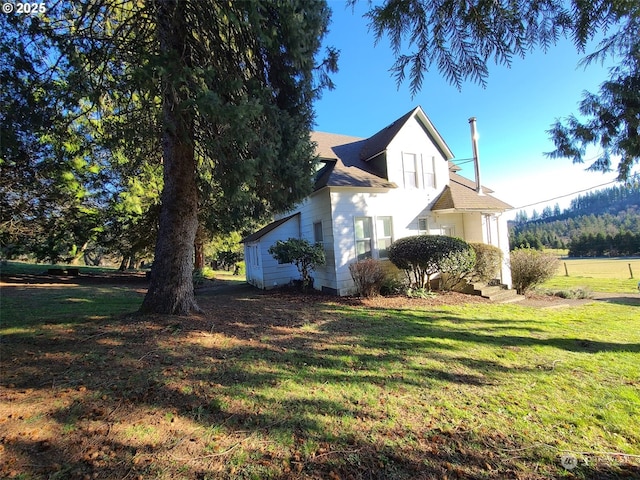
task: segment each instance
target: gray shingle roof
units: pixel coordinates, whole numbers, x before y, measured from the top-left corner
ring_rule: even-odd
[[[322,132],[312,132],[311,140],[317,144],[316,151],[320,158],[325,160],[325,165],[316,175],[315,190],[328,186],[383,188],[397,188],[396,184],[372,172],[366,162],[360,160],[360,153],[363,143],[367,140],[361,138]]]
[[[514,208],[512,206],[488,194],[494,191],[483,186],[483,191],[484,195],[479,195],[475,189],[475,182],[469,180],[455,173],[450,172],[450,181],[441,194],[434,203],[431,209],[435,211],[456,209],[454,210],[502,211]]]
[[[404,125],[413,117],[419,122],[449,162],[449,170],[450,180],[449,184],[435,202],[433,210],[459,209],[464,210],[507,210],[513,207],[490,195],[493,191],[483,186],[484,195],[479,195],[475,190],[475,182],[457,174],[460,168],[451,161],[453,155],[444,141],[420,107],[416,107],[369,138],[365,138],[322,132],[312,132],[311,140],[316,143],[316,152],[325,165],[316,173],[315,190],[326,187],[397,188],[397,185],[373,171],[373,166],[367,161],[385,151],[390,143]]]
[[[269,224],[257,231],[253,233],[242,239],[240,243],[249,243],[257,240],[286,222],[294,217],[299,216],[300,212],[291,215],[275,221]]]
[[[360,159],[366,161],[384,151],[393,139],[411,116],[412,116],[416,109],[410,111],[366,140],[363,145],[360,151]]]

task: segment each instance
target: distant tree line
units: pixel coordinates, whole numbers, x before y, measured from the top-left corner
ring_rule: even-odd
[[[606,235],[601,232],[597,234],[584,234],[579,237],[572,240],[569,247],[569,256],[576,257],[596,257],[609,256],[611,257],[640,255],[640,233],[635,234],[628,231],[623,233],[619,233],[615,235],[610,234]]]
[[[548,248],[569,248],[569,256],[625,256],[640,255],[640,184],[624,186],[617,186],[579,196],[571,202],[570,207],[561,212],[559,206],[547,207],[539,214],[534,210],[530,219],[525,211],[518,212],[514,221],[510,223],[510,248],[529,247],[537,249]]]

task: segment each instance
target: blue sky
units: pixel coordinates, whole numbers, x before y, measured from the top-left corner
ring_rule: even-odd
[[[326,91],[316,105],[316,130],[365,137],[373,134],[418,105],[423,108],[458,159],[472,158],[472,152],[468,118],[477,117],[482,184],[494,189],[497,196],[517,208],[606,183],[615,179],[615,173],[607,174],[584,171],[585,166],[572,164],[568,159],[549,160],[543,154],[554,149],[547,132],[554,120],[576,112],[583,91],[597,92],[599,86],[607,77],[607,66],[592,65],[585,69],[577,65],[582,56],[569,41],[563,41],[545,53],[536,50],[523,59],[515,58],[511,67],[491,64],[487,88],[467,82],[461,91],[446,82],[435,68],[425,75],[422,90],[412,99],[407,81],[398,88],[389,70],[395,61],[386,39],[374,47],[374,39],[362,14],[366,11],[367,1],[358,2],[354,13],[339,0],[329,0],[333,12],[332,21],[325,43],[340,50],[339,72],[333,76],[336,87],[333,91]],[[467,163],[462,175],[473,178],[473,166]],[[550,202],[558,203],[565,209],[572,196]],[[545,203],[525,208],[530,214],[534,208],[540,213]]]

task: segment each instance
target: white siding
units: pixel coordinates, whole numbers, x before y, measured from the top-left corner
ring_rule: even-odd
[[[314,288],[320,290],[324,287],[334,290],[336,289],[335,274],[335,257],[332,247],[334,242],[331,213],[331,207],[328,189],[323,189],[308,197],[291,211],[284,214],[279,218],[300,212],[299,221],[299,232],[294,235],[285,236],[280,227],[272,232],[279,239],[285,240],[292,236],[305,239],[312,243],[314,242],[314,233],[313,224],[321,221],[323,233],[326,258],[326,265],[318,267],[312,274],[314,281]],[[265,279],[272,280],[272,272],[265,272]],[[299,278],[299,274],[294,265],[295,274],[293,278]]]
[[[414,118],[409,120],[389,144],[387,150],[387,165],[389,180],[396,183],[403,191],[405,182],[403,166],[403,154],[416,154],[418,188],[406,190],[406,194],[417,193],[428,194],[427,201],[421,203],[425,205],[438,196],[449,182],[448,162],[431,140],[418,121]],[[425,173],[434,170],[435,178],[435,188],[425,183]]]
[[[299,274],[295,265],[289,264],[280,264],[268,253],[268,249],[278,240],[285,240],[289,238],[298,238],[300,230],[299,220],[298,216],[293,218],[271,231],[264,235],[257,241],[245,244],[245,259],[249,258],[249,262],[245,262],[247,274],[247,282],[261,289],[270,289],[289,284],[294,279],[299,278]],[[255,256],[256,246],[259,257],[256,263]]]
[[[464,238],[467,242],[482,243],[486,243],[484,224],[484,216],[479,212],[470,212],[464,214],[464,227],[465,233]]]
[[[325,247],[326,265],[317,267],[312,274],[314,281],[314,288],[320,290],[324,287],[331,289],[335,289],[335,266],[334,253],[331,247],[333,244],[333,234],[329,193],[326,188],[315,193],[306,199],[296,210],[301,213],[301,237],[312,243],[314,242],[314,234],[313,225],[318,222],[322,222],[323,239],[323,243]]]
[[[349,266],[356,258],[355,217],[371,217],[374,231],[373,257],[376,258],[377,246],[375,242],[379,217],[392,217],[393,240],[422,233],[419,229],[419,219],[426,219],[428,229],[426,233],[435,235],[445,234],[457,236],[471,242],[491,243],[500,247],[505,255],[505,264],[502,274],[502,282],[511,286],[511,277],[508,265],[509,254],[507,224],[500,214],[488,216],[473,212],[443,214],[431,211],[430,207],[449,183],[449,165],[447,160],[434,144],[417,120],[411,118],[389,144],[386,153],[388,179],[399,186],[395,189],[358,189],[351,187],[336,187],[326,188],[314,193],[291,211],[282,216],[300,213],[296,220],[288,221],[259,240],[260,264],[250,268],[247,263],[247,280],[260,288],[270,288],[287,283],[300,275],[294,265],[279,265],[266,251],[276,240],[294,237],[314,241],[314,224],[321,221],[327,264],[313,271],[315,289],[325,288],[340,295],[354,294],[354,284],[349,272]],[[404,158],[414,159],[414,154],[416,167],[415,177],[417,184],[405,189]]]
[[[333,220],[333,247],[335,251],[336,288],[340,295],[352,294],[354,286],[348,268],[350,263],[355,261],[356,253],[354,221],[356,217],[372,217],[374,227],[374,238],[381,236],[377,231],[376,219],[388,216],[392,218],[393,239],[419,234],[418,218],[428,217],[429,234],[441,234],[443,226],[454,226],[456,236],[464,236],[464,226],[461,214],[434,216],[425,204],[426,192],[417,190],[409,191],[397,189],[364,192],[351,188],[331,188],[331,205]],[[374,259],[377,247],[374,240]]]
[[[257,241],[255,242],[245,243],[244,248],[246,279],[248,283],[262,289],[264,288],[264,280],[262,266],[263,262],[259,253],[260,245]]]

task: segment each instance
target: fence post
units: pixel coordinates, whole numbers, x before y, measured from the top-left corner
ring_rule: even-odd
[[[633,279],[634,279],[634,277],[632,267],[630,262],[628,265],[628,266],[630,273],[630,278]]]
[[[566,262],[564,262],[565,276],[567,276],[568,278],[569,275]]]

